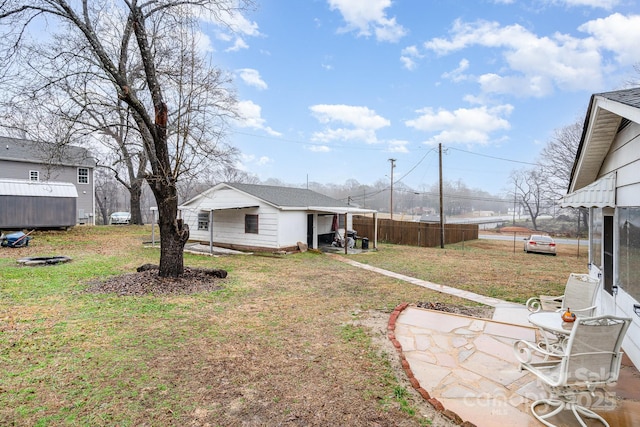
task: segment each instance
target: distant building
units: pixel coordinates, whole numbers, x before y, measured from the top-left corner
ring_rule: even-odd
[[[75,219],[75,224],[95,224],[95,195],[94,172],[97,163],[87,150],[81,147],[66,145],[58,146],[54,144],[40,143],[23,139],[0,137],[0,178],[25,181],[35,183],[72,183],[77,192]]]

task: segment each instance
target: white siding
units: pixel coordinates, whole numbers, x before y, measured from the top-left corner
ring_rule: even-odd
[[[327,234],[332,232],[331,228],[333,224],[333,215],[318,215],[317,234]]]
[[[199,210],[200,209],[206,210],[215,209],[226,208],[230,206],[255,206],[259,205],[258,201],[254,198],[247,196],[232,189],[222,188],[216,191],[208,193],[200,199],[197,200]]]
[[[632,321],[623,344],[623,350],[636,365],[637,367],[640,360],[640,318],[633,311],[633,305],[639,303],[622,289],[620,288],[615,298],[616,304],[616,312],[612,314],[619,316],[632,318]]]
[[[214,192],[205,193],[206,195],[196,200],[190,205],[182,206],[182,217],[189,226],[191,240],[210,241],[211,230],[198,230],[198,215],[201,211],[207,213],[213,209],[213,219],[212,230],[214,243],[278,249],[287,246],[280,243],[279,226],[279,217],[281,213],[278,209],[231,189],[221,188]],[[246,214],[258,215],[258,233],[245,233],[245,218]],[[237,206],[237,209],[224,209],[230,206]],[[303,229],[306,230],[306,221]],[[295,241],[290,245],[296,245]],[[242,206],[252,206],[244,208]]]
[[[284,211],[280,213],[279,221],[280,225],[278,237],[279,247],[283,247],[296,246],[298,242],[307,243],[307,211]]]
[[[613,171],[617,172],[616,184],[617,188],[616,195],[616,206],[640,206],[640,200],[637,195],[640,193],[640,174],[637,173],[640,168],[640,125],[635,123],[631,123],[617,135],[608,154],[603,161],[599,176],[599,178]]]
[[[308,215],[312,214],[318,219],[314,235],[331,233],[331,229],[333,222],[333,214],[324,214],[318,216],[318,212],[304,210],[282,210],[251,196],[246,195],[239,191],[221,185],[204,193],[181,206],[181,217],[189,226],[191,240],[209,242],[213,234],[213,243],[275,249],[294,247],[300,242],[307,242],[307,233]],[[213,209],[213,224],[211,230],[198,230],[198,213],[208,213]],[[258,214],[258,234],[250,233],[245,233],[245,214]],[[348,229],[352,229],[352,216],[348,215]]]
[[[617,135],[609,151],[602,163],[598,178],[612,172],[616,171],[616,206],[620,207],[629,206],[640,206],[640,124],[632,123]],[[632,318],[632,322],[623,345],[624,350],[636,366],[640,366],[640,317],[633,312],[633,305],[639,303],[620,287],[613,296],[602,290],[598,300],[598,315],[607,313],[619,316]],[[614,283],[618,282],[617,272],[619,239],[617,228],[614,224]],[[595,266],[591,266],[590,273],[592,277],[599,277],[601,273]]]
[[[219,243],[233,245],[253,246],[269,248],[278,248],[283,245],[278,245],[278,210],[269,206],[262,206],[257,208],[218,210],[213,211],[213,241]],[[189,224],[191,240],[209,241],[210,230],[197,230],[198,221],[197,221],[199,210],[183,210],[182,217]],[[248,214],[258,215],[258,234],[250,233],[245,233],[245,216]]]

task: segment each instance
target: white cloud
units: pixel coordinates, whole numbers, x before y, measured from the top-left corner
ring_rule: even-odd
[[[435,111],[431,108],[426,108],[416,111],[420,115],[416,119],[404,121],[406,126],[425,132],[436,133],[426,144],[437,144],[437,143],[470,145],[475,144],[488,144],[493,133],[510,128],[510,124],[505,117],[510,115],[513,108],[510,104],[506,104],[490,108],[485,106],[474,108],[462,108],[451,111],[443,109]]]
[[[511,94],[520,97],[543,97],[553,92],[553,86],[550,79],[539,76],[502,76],[492,73],[482,75],[477,79],[484,93],[507,94]]]
[[[601,8],[607,10],[609,10],[621,2],[618,0],[552,0],[549,2],[556,4],[565,5],[570,7],[573,6],[586,6],[594,8]]]
[[[273,163],[273,159],[272,159],[267,156],[262,156],[258,157],[252,154],[240,153],[239,159],[235,163],[235,167],[239,170],[247,172],[253,172],[255,166],[264,166]]]
[[[262,35],[256,22],[248,20],[243,14],[239,12],[234,4],[234,0],[224,0],[227,11],[223,6],[216,14],[211,13],[201,16],[202,20],[213,24],[217,26],[217,31],[216,38],[226,42],[234,41],[231,46],[224,50],[230,52],[238,51],[249,47],[244,37],[258,37]]]
[[[589,21],[579,27],[579,30],[591,35],[595,45],[602,49],[608,50],[614,53],[618,62],[623,65],[635,64],[638,60],[638,43],[640,40],[640,15],[632,15],[626,16],[616,13],[604,18]]]
[[[332,128],[328,128],[322,131],[313,134],[313,140],[326,142],[333,140],[360,140],[369,143],[378,143],[376,131],[385,127],[390,126],[390,121],[366,107],[359,106],[319,104],[310,107],[313,116],[321,123],[327,125],[334,124],[343,125],[342,127]]]
[[[467,59],[463,59],[459,62],[459,66],[455,69],[449,72],[442,73],[443,78],[449,79],[455,82],[458,82],[466,80],[470,77],[464,73],[469,67],[469,62]]]
[[[388,149],[390,152],[401,153],[408,153],[407,145],[410,143],[408,141],[400,140],[390,140],[392,141],[388,141]]]
[[[317,152],[322,153],[329,152],[331,151],[330,147],[329,147],[325,145],[311,145],[313,146],[308,146],[308,150],[313,152]]]
[[[234,6],[227,1],[228,8],[219,8],[215,14],[211,13],[201,16],[202,20],[213,24],[223,28],[227,28],[232,32],[254,37],[261,36],[257,22],[247,20],[244,15],[237,10],[234,10]]]
[[[244,41],[244,39],[237,37],[239,38],[236,38],[233,45],[226,49],[225,48],[225,52],[236,52],[241,50],[242,49],[247,49],[249,48],[248,44]]]
[[[385,10],[391,6],[391,0],[328,0],[329,5],[331,10],[338,10],[341,14],[346,23],[346,27],[339,30],[344,32],[353,31],[357,31],[359,36],[371,36],[373,33],[378,41],[396,42],[406,34],[406,29],[401,25],[397,23],[395,17],[391,18],[387,17]]]
[[[211,39],[208,35],[201,31],[197,31],[195,35],[195,42],[200,52],[207,52],[205,53],[213,52],[214,50]]]
[[[404,68],[405,68],[411,71],[417,67],[415,60],[423,57],[418,50],[417,46],[413,45],[404,48],[401,52],[401,57],[400,59],[403,64]]]
[[[268,88],[267,84],[262,79],[258,70],[246,68],[237,70],[239,76],[245,84],[256,88],[260,90],[264,90]]]
[[[242,101],[238,102],[238,114],[241,116],[237,123],[242,127],[262,130],[273,136],[281,136],[281,133],[275,131],[268,126],[266,126],[266,121],[261,116],[261,107],[249,100],[247,101]]]
[[[267,156],[260,156],[256,163],[260,166],[264,166],[265,165],[273,162],[273,160]]]
[[[326,70],[330,71],[334,69],[334,67],[332,64],[333,60],[334,60],[333,56],[329,55],[325,55],[321,64],[321,67],[325,69]]]
[[[466,23],[459,20],[454,23],[449,39],[435,38],[425,43],[425,47],[441,55],[475,46],[500,49],[509,69],[501,74],[487,74],[479,77],[478,81],[485,92],[511,93],[517,95],[543,96],[553,92],[554,87],[566,90],[595,90],[600,88],[603,78],[603,60],[599,49],[605,47],[609,49],[604,42],[591,37],[582,39],[557,33],[550,37],[540,37],[519,25],[500,26],[497,22],[478,21],[471,23]],[[624,40],[637,39],[638,29],[633,34],[624,36]],[[585,24],[584,29],[596,30]],[[597,29],[607,25],[598,26],[594,24]],[[603,39],[606,32],[602,31]]]

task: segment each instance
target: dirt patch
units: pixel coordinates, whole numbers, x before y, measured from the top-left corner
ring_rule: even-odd
[[[441,311],[456,314],[460,314],[472,317],[485,318],[491,319],[493,317],[494,309],[493,307],[485,306],[467,306],[448,304],[437,302],[417,302],[417,307],[433,310]]]
[[[92,293],[115,293],[119,295],[171,294],[186,294],[215,291],[221,289],[224,282],[220,277],[219,270],[215,270],[186,267],[182,276],[176,278],[160,277],[156,268],[148,268],[138,272],[125,274],[98,281],[91,281],[86,291]]]

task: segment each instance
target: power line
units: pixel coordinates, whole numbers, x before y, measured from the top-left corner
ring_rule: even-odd
[[[469,154],[478,156],[483,157],[490,158],[494,159],[508,162],[524,164],[536,166],[540,166],[536,163],[534,163],[516,160],[510,159],[494,156],[484,154],[476,153],[461,149],[452,147],[447,147],[447,149],[449,149],[462,152]]]

